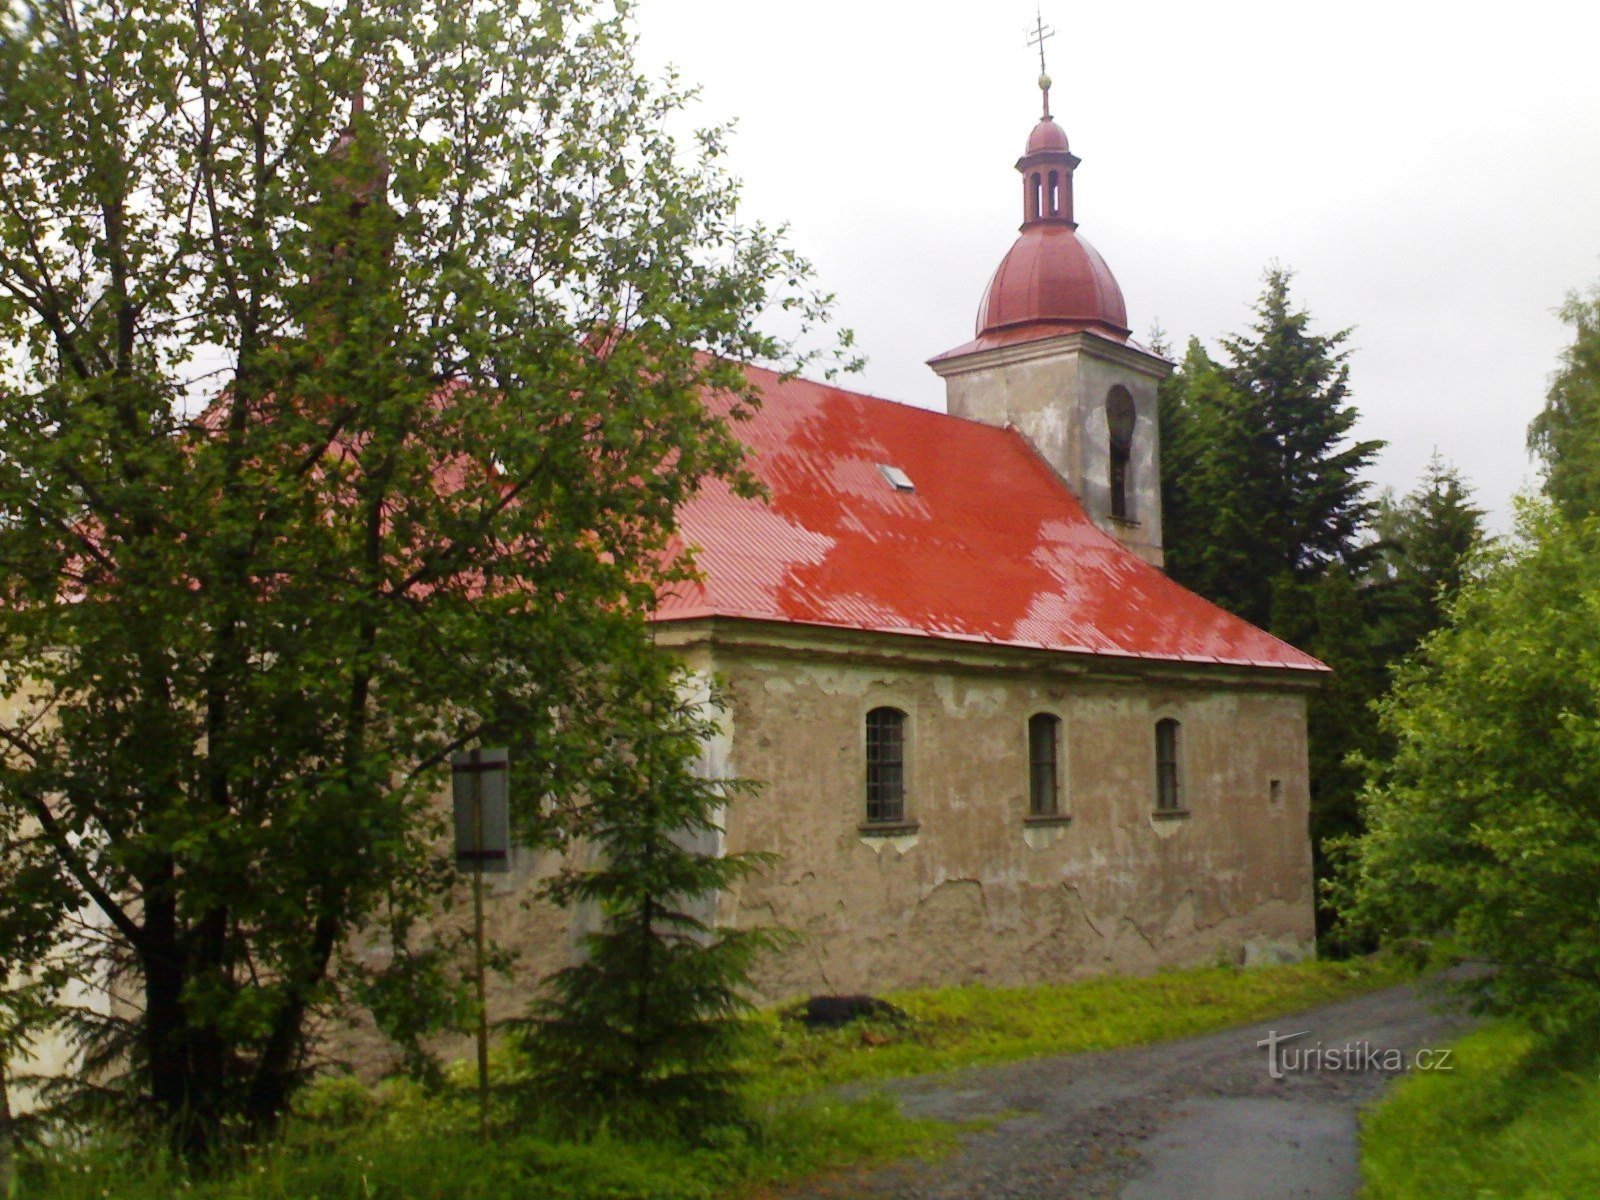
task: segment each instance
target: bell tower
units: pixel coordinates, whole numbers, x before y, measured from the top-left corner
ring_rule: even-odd
[[[1049,109],[1050,77],[1044,72],[1043,42],[1052,32],[1040,22],[1031,42],[1040,45],[1042,113],[1016,163],[1023,185],[1022,222],[1018,238],[993,275],[978,310],[975,340],[929,360],[931,368],[946,381],[948,411],[953,415],[1018,429],[1067,483],[1096,525],[1157,566],[1162,565],[1157,385],[1172,369],[1172,363],[1130,341],[1123,295],[1107,264],[1077,230],[1072,180],[1079,161]]]

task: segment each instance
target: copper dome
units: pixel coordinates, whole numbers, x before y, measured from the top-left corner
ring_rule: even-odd
[[[1042,337],[1057,329],[1062,332],[1090,329],[1123,340],[1129,335],[1125,305],[1118,283],[1097,251],[1068,224],[1037,222],[1027,225],[992,277],[977,315],[976,330],[979,337],[1002,330],[1036,326]]]
[[[1024,158],[1039,153],[1065,153],[1070,151],[1067,136],[1062,128],[1050,117],[1046,116],[1037,123],[1029,136],[1024,153]]]

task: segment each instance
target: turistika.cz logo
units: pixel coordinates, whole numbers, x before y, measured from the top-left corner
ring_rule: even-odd
[[[1309,1044],[1289,1045],[1312,1034],[1309,1030],[1286,1034],[1269,1031],[1267,1037],[1255,1045],[1268,1051],[1268,1073],[1272,1079],[1283,1079],[1289,1073],[1345,1072],[1354,1073],[1368,1072],[1453,1071],[1452,1049],[1419,1049],[1409,1054],[1399,1048],[1378,1046],[1366,1041],[1351,1041],[1330,1046],[1321,1041]]]

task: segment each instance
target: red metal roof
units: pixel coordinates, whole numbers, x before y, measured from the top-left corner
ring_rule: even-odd
[[[1113,275],[1100,254],[1069,225],[1040,223],[1027,225],[993,275],[977,315],[976,332],[979,337],[1022,326],[1038,337],[1075,329],[1093,330],[1117,340],[1125,340],[1129,332],[1123,296]]]
[[[1024,152],[1024,158],[1041,153],[1069,153],[1069,145],[1067,137],[1064,131],[1048,114],[1038,122],[1030,133]]]
[[[750,372],[766,399],[755,417],[734,427],[751,452],[747,463],[772,493],[767,501],[738,498],[721,482],[712,482],[680,512],[681,535],[698,549],[703,582],[681,585],[658,606],[659,621],[715,616],[795,623],[1102,655],[1312,671],[1326,670],[1318,661],[1187,591],[1095,527],[1065,485],[1019,433],[754,368]],[[916,490],[896,490],[879,464],[904,470]]]

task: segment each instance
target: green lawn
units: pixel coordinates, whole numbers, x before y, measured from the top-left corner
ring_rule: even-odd
[[[758,1021],[752,1057],[754,1090],[761,1095],[797,1094],[840,1083],[930,1073],[972,1065],[1135,1045],[1174,1039],[1294,1011],[1402,981],[1410,971],[1391,959],[1339,962],[1313,962],[1247,970],[1223,967],[1171,971],[1141,978],[1101,977],[1066,984],[1013,988],[964,987],[891,993],[887,998],[914,1018],[904,1031],[882,1024],[814,1034],[770,1011]]]
[[[470,1093],[428,1098],[407,1084],[365,1089],[346,1079],[314,1087],[281,1144],[217,1178],[193,1184],[158,1156],[114,1136],[34,1154],[19,1195],[78,1200],[153,1200],[179,1196],[210,1200],[704,1200],[735,1197],[847,1165],[947,1153],[962,1131],[938,1122],[908,1119],[882,1094],[844,1102],[827,1090],[829,1086],[1037,1056],[1152,1042],[1225,1027],[1370,990],[1402,978],[1400,967],[1360,962],[1304,964],[1248,970],[1211,968],[1029,988],[957,988],[888,995],[913,1018],[905,1029],[879,1023],[814,1034],[772,1012],[751,1023],[748,1124],[716,1131],[704,1144],[624,1138],[600,1128],[585,1142],[559,1141],[505,1116],[487,1149],[478,1145]]]
[[[1457,1196],[1469,1200],[1593,1200],[1600,1195],[1600,1058],[1591,1051],[1577,1054],[1561,1044],[1546,1042],[1512,1022],[1500,1022],[1475,1032],[1456,1044],[1454,1071],[1409,1075],[1362,1123],[1362,1169],[1366,1181],[1365,1200],[1431,1200]]]

